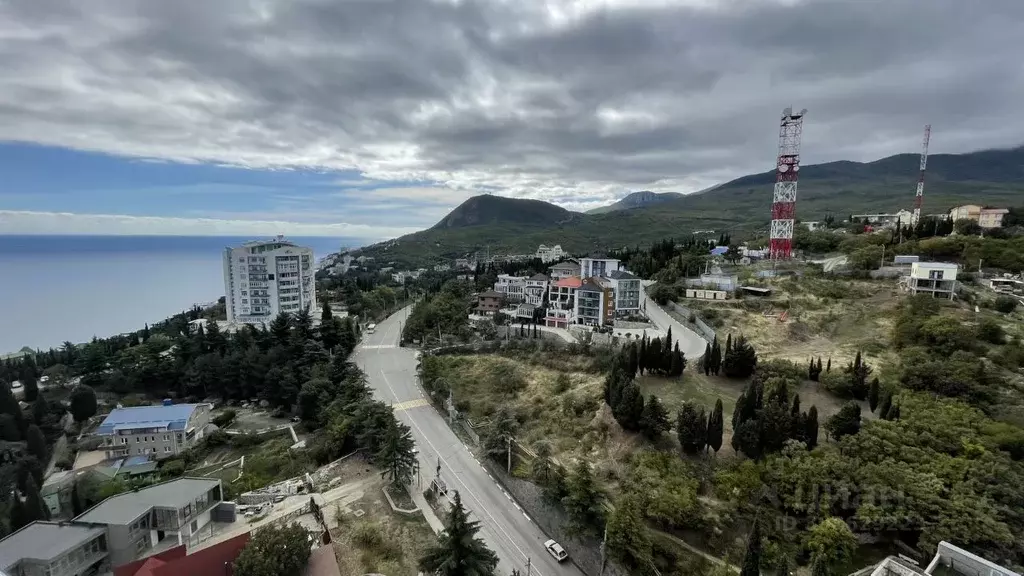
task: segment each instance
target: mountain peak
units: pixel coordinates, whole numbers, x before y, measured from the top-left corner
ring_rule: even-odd
[[[470,197],[454,209],[430,229],[436,230],[462,228],[495,224],[513,224],[546,226],[560,224],[571,220],[578,214],[552,204],[537,200],[510,198],[487,194]]]
[[[644,207],[678,198],[683,196],[681,193],[669,192],[659,193],[645,190],[631,193],[620,200],[613,204],[592,209],[587,212],[587,214],[597,214]]]

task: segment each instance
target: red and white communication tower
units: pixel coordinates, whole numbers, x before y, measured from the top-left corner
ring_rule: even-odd
[[[920,158],[919,179],[917,185],[912,221],[915,226],[920,220],[923,199],[924,181],[926,168],[931,127],[930,124],[925,126],[924,131],[922,150]]]
[[[791,108],[786,108],[782,113],[780,129],[776,179],[772,207],[772,218],[770,230],[770,257],[774,260],[791,258],[792,248],[799,167],[799,157],[803,118],[807,111],[805,108],[795,115]]]

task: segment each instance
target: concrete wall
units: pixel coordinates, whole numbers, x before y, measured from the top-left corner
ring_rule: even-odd
[[[715,329],[703,321],[697,312],[674,302],[668,302],[667,308],[682,318],[681,322],[695,331],[709,343],[713,341],[716,335]],[[696,320],[693,322],[688,321],[692,315]]]

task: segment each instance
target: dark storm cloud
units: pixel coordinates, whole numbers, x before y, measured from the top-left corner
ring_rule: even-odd
[[[357,168],[372,178],[445,182],[460,189],[496,189],[506,194],[544,198],[582,207],[652,184],[689,190],[773,165],[777,117],[784,106],[807,107],[805,163],[847,158],[861,161],[916,149],[922,124],[933,123],[935,151],[952,152],[1018,144],[1024,125],[1018,106],[1024,87],[1024,1],[988,0],[976,6],[950,0],[732,0],[649,4],[609,0],[603,9],[572,14],[573,2],[380,0],[149,1],[9,0],[0,6],[0,138],[147,156],[269,166]]]

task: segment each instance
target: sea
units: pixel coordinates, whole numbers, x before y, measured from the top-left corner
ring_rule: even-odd
[[[46,349],[66,341],[78,343],[139,329],[146,323],[154,323],[197,304],[212,303],[224,295],[222,261],[223,248],[238,245],[255,238],[215,236],[88,236],[0,235],[0,356],[28,347]],[[362,242],[349,238],[315,237],[286,237],[290,241],[312,248],[317,260],[346,247],[358,247]]]

